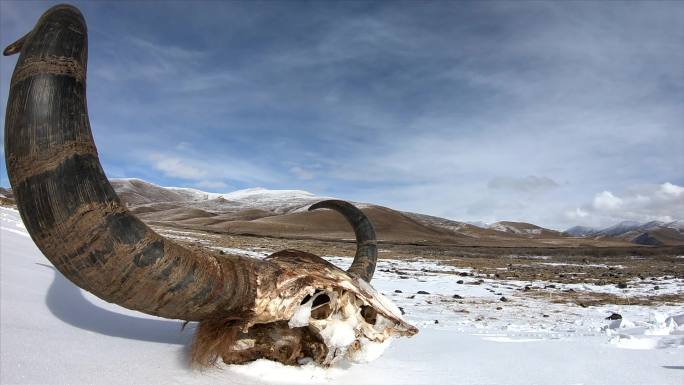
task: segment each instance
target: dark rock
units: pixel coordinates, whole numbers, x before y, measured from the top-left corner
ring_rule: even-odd
[[[470,274],[466,272],[461,272],[457,275],[462,276],[467,276]]]
[[[657,285],[656,285],[652,288],[655,290],[659,290],[661,288]]]
[[[453,298],[456,299],[463,299],[463,297],[457,294],[455,294],[451,297]]]
[[[507,302],[509,301],[506,297],[502,296],[499,300],[502,302]]]
[[[550,316],[546,314],[541,315],[545,318],[548,318]]]
[[[502,310],[502,307],[497,307],[496,310]]]
[[[459,284],[463,284],[465,282],[463,280],[459,280],[455,283]]]
[[[439,321],[438,320],[434,320],[435,325],[436,324],[439,324]]]
[[[527,291],[531,290],[531,287],[529,286],[525,286],[523,289],[523,291]]]
[[[550,288],[552,289],[557,287],[553,284],[549,284],[551,285],[546,285],[545,288]]]
[[[622,316],[620,314],[616,313],[612,313],[610,316],[606,317],[606,320],[618,320],[622,319]]]
[[[394,293],[403,293],[403,291],[401,290],[396,289],[395,291],[394,289]]]
[[[401,315],[404,315],[405,313],[404,309],[402,308],[404,307],[398,307],[401,313]]]
[[[409,299],[414,299],[415,297],[415,295],[412,295],[407,298]]]
[[[420,290],[415,294],[430,294],[429,292],[421,290]]]
[[[626,283],[621,282],[621,283],[616,284],[617,288],[624,289],[628,287]]]

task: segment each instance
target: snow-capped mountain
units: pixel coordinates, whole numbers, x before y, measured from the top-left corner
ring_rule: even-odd
[[[664,227],[665,227],[684,233],[684,220],[676,220],[665,224]]]
[[[263,188],[253,188],[223,193],[213,193],[185,187],[164,187],[139,179],[111,179],[112,186],[133,213],[149,223],[240,234],[286,237],[315,236],[343,236],[339,229],[346,229],[346,224],[334,214],[325,211],[310,213],[306,210],[313,203],[330,198],[299,190],[271,190]],[[366,203],[352,202],[369,215],[386,240],[404,242],[491,246],[526,246],[556,244],[576,245],[578,237],[585,246],[587,241],[597,242],[603,245],[624,246],[626,242],[647,245],[684,245],[684,221],[679,220],[667,223],[655,221],[642,224],[634,221],[625,221],[604,229],[576,226],[562,233],[532,224],[521,222],[502,221],[487,225],[483,223],[473,224],[422,214],[398,211]],[[3,189],[0,205],[12,205],[11,189]]]
[[[634,221],[622,221],[615,225],[606,228],[601,230],[594,234],[598,236],[615,236],[623,234],[627,232],[635,230],[639,228],[642,224],[638,222]]]
[[[252,188],[224,193],[212,193],[190,188],[178,187],[164,187],[138,179],[111,179],[110,181],[119,196],[130,205],[136,206],[140,205],[178,203],[191,207],[210,211],[215,213],[232,212],[239,210],[256,208],[277,214],[281,214],[301,210],[318,201],[331,198],[319,196],[300,190],[271,190],[263,188]]]
[[[680,220],[671,222],[667,223],[660,221],[653,221],[642,223],[635,221],[624,221],[609,227],[602,229],[594,229],[589,227],[577,226],[570,228],[563,233],[570,236],[599,239],[604,238],[613,238],[622,239],[634,243],[644,245],[684,245],[684,221]]]
[[[600,230],[598,230],[594,228],[586,226],[575,226],[570,228],[563,232],[565,234],[569,236],[577,237],[581,237],[590,236]]]
[[[191,188],[163,187],[138,179],[112,179],[112,183],[117,193],[135,214],[148,223],[161,224],[237,234],[284,237],[348,237],[345,232],[347,226],[339,215],[326,211],[307,212],[309,206],[316,202],[332,198],[320,196],[301,190],[272,190],[261,188],[254,188],[223,193],[211,193]],[[442,244],[496,246],[505,245],[509,247],[534,245],[542,241],[538,246],[543,246],[548,239],[557,239],[562,243],[565,237],[558,232],[527,223],[501,222],[491,228],[484,228],[461,222],[417,213],[403,212],[367,203],[353,202],[358,207],[362,208],[372,220],[377,231],[385,241],[407,242],[419,244]]]
[[[489,229],[501,232],[529,236],[542,236],[553,235],[557,236],[561,234],[557,231],[548,229],[532,224],[523,222],[499,221],[488,226]]]

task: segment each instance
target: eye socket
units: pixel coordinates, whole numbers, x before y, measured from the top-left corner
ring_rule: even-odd
[[[330,302],[330,299],[328,295],[326,294],[321,294],[317,296],[316,296],[312,305],[312,308],[315,308],[319,306]]]
[[[307,294],[302,300],[300,303],[300,305],[304,305],[306,303],[311,299],[311,295]]]
[[[313,301],[311,314],[311,318],[319,320],[328,318],[332,312],[332,308],[330,305],[330,298],[326,293],[322,293],[315,296]]]
[[[361,314],[365,321],[370,324],[374,325],[377,321],[377,311],[373,308],[369,306],[365,305],[364,304],[361,308]]]

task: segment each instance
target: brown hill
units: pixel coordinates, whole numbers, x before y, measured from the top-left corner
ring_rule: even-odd
[[[489,226],[489,229],[497,231],[535,238],[552,238],[565,237],[561,232],[544,228],[533,224],[522,222],[500,221]]]
[[[178,193],[156,185],[137,179],[114,179],[110,181],[119,198],[130,206],[134,206],[152,203],[169,202],[182,202],[187,201],[185,197]]]

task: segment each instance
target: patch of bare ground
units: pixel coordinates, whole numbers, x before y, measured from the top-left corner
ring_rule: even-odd
[[[10,198],[2,197],[0,197],[0,206],[5,207],[15,208],[16,210],[16,205],[14,200]]]
[[[659,248],[655,247],[613,248],[573,248],[569,250],[561,248],[520,248],[429,246],[380,243],[379,258],[392,259],[428,259],[459,268],[470,268],[478,278],[523,281],[542,281],[551,284],[581,284],[623,286],[637,283],[655,288],[661,279],[684,279],[684,260],[679,256],[684,255],[684,248],[673,247]],[[305,251],[324,256],[354,256],[356,246],[353,240],[337,241],[277,238],[226,234],[192,230],[187,240],[181,235],[188,230],[161,226],[154,226],[160,231],[180,234],[178,241],[192,247],[210,247],[262,251],[266,253],[290,248]],[[588,292],[561,292],[551,287],[525,291],[523,295],[546,296],[553,290],[551,298],[555,302],[571,302],[581,305],[590,306],[602,304],[651,304],[684,303],[684,293],[658,295],[656,291],[651,295],[624,297],[618,295]],[[458,279],[456,272],[453,279]]]
[[[684,293],[649,296],[645,296],[629,297],[606,293],[586,292],[572,292],[566,291],[550,293],[543,289],[541,290],[532,290],[525,294],[533,297],[546,299],[553,303],[572,303],[584,307],[604,305],[610,304],[617,305],[669,305],[684,304]]]

